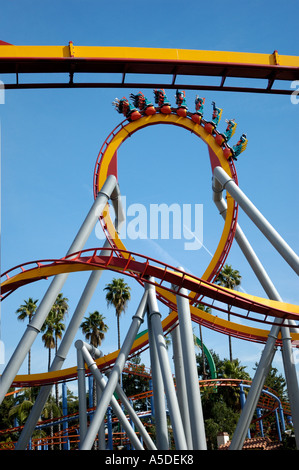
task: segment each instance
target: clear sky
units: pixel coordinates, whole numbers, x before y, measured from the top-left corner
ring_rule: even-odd
[[[137,90],[101,89],[55,90],[8,90],[5,94],[5,104],[0,105],[1,123],[1,272],[27,261],[64,256],[93,201],[92,184],[94,167],[101,145],[110,132],[124,118],[113,109],[112,101]],[[295,13],[299,2],[291,0],[286,8],[278,1],[221,2],[216,0],[211,4],[192,0],[184,3],[174,0],[142,2],[136,0],[104,2],[93,0],[12,1],[2,3],[0,20],[1,40],[17,45],[67,45],[71,40],[75,45],[98,46],[130,46],[270,53],[277,49],[279,54],[298,55],[298,42]],[[119,179],[122,195],[126,196],[127,206],[142,204],[148,209],[151,204],[203,204],[203,247],[196,251],[186,251],[181,240],[126,240],[127,248],[173,265],[179,264],[199,277],[203,273],[218,242],[223,226],[222,219],[212,202],[210,166],[206,147],[199,139],[180,129],[154,126],[139,133],[124,144],[119,153]],[[249,141],[247,149],[236,162],[240,187],[293,249],[298,253],[298,143],[299,105],[292,104],[289,96],[214,92],[202,92],[206,99],[205,117],[209,115],[213,99],[224,110],[220,128],[224,130],[224,119],[235,118],[238,124],[233,144],[244,131]],[[298,277],[240,210],[239,221],[284,301],[298,304]],[[17,321],[15,311],[28,296],[41,300],[46,290],[47,280],[21,288],[2,303],[1,322],[1,338],[5,346],[6,363],[24,332],[25,324]],[[102,347],[105,354],[117,348],[115,313],[106,306],[103,289],[115,275],[107,271],[86,313],[98,310],[105,316],[110,329]],[[238,247],[234,245],[226,261],[241,272],[243,292],[266,296]],[[260,356],[261,346],[233,339],[233,353],[252,375],[252,368]],[[62,292],[69,299],[70,316],[76,306],[87,279],[85,275],[70,276]],[[204,329],[204,340],[207,347],[214,350],[221,358],[228,357],[228,340],[224,335]],[[47,352],[38,338],[32,349],[32,372],[47,371]],[[128,278],[134,296],[121,322],[122,340],[139,301],[141,290],[132,279]],[[102,246],[95,230],[85,247]],[[187,91],[186,96],[189,109],[193,109],[196,91]],[[76,364],[74,347],[66,363],[67,368]],[[175,90],[166,90],[168,98],[175,106]],[[276,354],[274,366],[281,369],[281,356]],[[154,100],[151,89],[142,90],[149,99]],[[19,372],[26,373],[27,361]],[[0,76],[4,83],[12,78]],[[27,81],[32,77],[19,77]]]

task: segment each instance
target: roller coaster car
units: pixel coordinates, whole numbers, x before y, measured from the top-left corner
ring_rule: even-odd
[[[125,97],[124,97],[120,100],[116,98],[113,104],[119,113],[122,113],[128,120],[133,121],[137,120],[141,118],[141,114],[140,113],[136,108],[131,105]]]
[[[152,115],[156,114],[156,108],[152,105],[147,106],[144,110],[144,114],[147,115]]]
[[[196,124],[200,124],[200,123],[202,119],[202,115],[199,113],[193,113],[191,116],[192,121],[196,123]]]
[[[160,112],[164,114],[170,114],[171,112],[171,107],[170,103],[167,98],[164,90],[162,89],[160,90],[154,90],[155,99],[155,103],[160,107]]]
[[[246,135],[247,134],[242,134],[242,135],[236,145],[235,144],[232,148],[227,145],[226,146],[224,150],[224,154],[226,159],[228,160],[231,158],[236,161],[237,161],[237,156],[238,156],[246,149],[248,141]]]
[[[205,100],[205,98],[201,98],[197,95],[196,94],[195,105],[195,109],[196,111],[191,116],[192,121],[198,124],[200,124],[201,121],[203,116],[203,111]]]
[[[226,138],[225,138],[224,134],[221,134],[217,132],[215,138],[216,143],[220,146],[221,146],[226,142]]]
[[[216,128],[216,125],[212,122],[205,122],[205,123],[204,127],[206,131],[210,134],[213,134]]]
[[[229,146],[225,146],[224,150],[223,152],[226,159],[229,160],[231,158],[233,158],[233,151]]]
[[[223,134],[227,142],[230,140],[230,139],[234,134],[236,130],[237,124],[234,119],[229,119],[231,120],[226,120],[227,124],[227,126],[226,130]]]
[[[186,104],[185,93],[186,92],[182,91],[177,90],[176,93],[176,103],[178,107],[176,111],[177,114],[181,117],[186,117],[187,113],[187,109],[188,109]]]
[[[215,139],[218,145],[222,146],[225,142],[226,144],[234,134],[237,126],[237,124],[234,119],[230,120],[226,120],[227,124],[228,124],[226,129],[224,133],[218,133],[216,130],[216,134]]]
[[[127,117],[129,120],[134,121],[140,119],[142,117],[140,113],[138,112],[140,111],[134,110],[130,112]]]
[[[156,113],[156,110],[152,103],[151,104],[145,96],[144,96],[142,92],[137,93],[139,94],[133,95],[135,94],[130,94],[130,97],[133,101],[134,106],[140,110],[142,114],[148,115],[152,115]]]
[[[164,114],[170,114],[171,112],[171,106],[169,105],[164,105],[160,108],[160,112]]]
[[[232,149],[233,153],[232,157],[235,161],[236,160],[238,159],[236,157],[239,155],[246,149],[248,141],[246,135],[247,134],[242,134],[242,135],[236,145],[234,145]]]
[[[180,107],[178,108],[177,108],[176,112],[178,116],[182,117],[186,117],[187,115],[187,108],[185,107]]]
[[[223,110],[221,108],[217,108],[215,103],[214,101],[212,102],[213,108],[212,121],[210,122],[206,122],[205,127],[206,131],[211,134],[213,134],[214,131],[219,123],[221,119],[222,113]]]

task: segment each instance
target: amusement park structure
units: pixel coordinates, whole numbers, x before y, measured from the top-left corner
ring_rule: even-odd
[[[212,115],[207,118],[205,99],[196,95],[194,111],[189,111],[184,92],[177,83],[178,75],[217,76],[221,79],[218,87],[197,87],[203,89],[228,91],[285,94],[290,91],[273,89],[274,80],[299,80],[299,57],[260,54],[132,48],[94,48],[69,46],[13,46],[2,42],[0,46],[0,73],[16,75],[16,82],[6,85],[7,89],[26,88],[93,87],[154,88],[154,103],[140,92],[130,94],[129,98],[115,99],[114,106],[125,118],[105,139],[96,161],[93,179],[94,202],[64,258],[33,261],[14,267],[1,275],[1,301],[21,286],[44,279],[53,278],[37,310],[1,376],[0,401],[4,398],[11,386],[41,386],[39,394],[16,445],[17,450],[26,449],[54,383],[77,378],[80,404],[80,450],[91,449],[111,404],[134,449],[169,449],[166,416],[169,412],[176,450],[206,450],[204,419],[193,342],[192,321],[221,333],[265,345],[235,432],[230,445],[231,450],[241,449],[260,398],[277,347],[281,347],[296,444],[299,449],[299,392],[293,350],[298,344],[299,305],[284,303],[238,223],[238,209],[242,209],[294,272],[299,274],[299,258],[239,187],[234,161],[247,147],[247,137],[243,133],[233,146],[230,142],[236,131],[236,122],[228,118],[225,132],[218,131],[223,111],[212,101]],[[161,124],[181,127],[197,137],[206,144],[211,165],[213,201],[224,220],[223,229],[216,251],[204,272],[197,277],[178,267],[170,266],[141,254],[128,251],[119,235],[125,218],[121,202],[121,177],[118,173],[118,151],[127,138],[147,127]],[[143,295],[120,350],[105,355],[81,341],[76,341],[78,363],[74,368],[63,369],[63,364],[104,270],[109,270],[135,279],[143,287]],[[69,275],[80,271],[91,271],[90,275],[49,371],[41,374],[17,375],[55,300]],[[157,439],[154,443],[119,385],[119,379],[128,359],[145,348],[149,347]],[[235,239],[266,293],[267,299],[227,289],[213,283],[221,270]],[[85,396],[85,375],[92,374],[101,392],[92,421],[87,426]],[[20,83],[20,73],[69,73],[69,83]],[[74,83],[75,74],[84,73],[122,73],[122,83]],[[228,312],[236,317],[268,326],[265,330],[226,320],[196,308],[197,303],[213,307],[213,311]],[[151,73],[168,74],[173,78],[169,84],[127,83],[126,76],[132,73],[145,77]],[[267,79],[269,85],[265,89],[250,87],[225,87],[226,77]],[[107,240],[102,248],[84,248],[93,229],[99,219]],[[174,383],[164,338],[165,332],[171,329],[176,373],[176,389]],[[142,437],[141,442],[114,395],[115,390]],[[158,301],[169,307],[169,314],[162,320]],[[165,93],[167,88],[176,90],[174,107]],[[147,320],[147,331],[138,335],[143,322]],[[111,218],[110,203],[114,209],[115,221]],[[197,88],[184,85],[185,89]]]

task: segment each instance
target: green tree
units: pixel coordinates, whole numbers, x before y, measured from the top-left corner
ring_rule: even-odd
[[[68,299],[64,297],[62,293],[59,293],[41,329],[44,333],[42,336],[42,340],[46,348],[48,348],[48,370],[50,370],[51,364],[51,350],[55,348],[56,354],[58,349],[58,340],[62,339],[63,332],[65,329],[65,325],[63,321],[65,317],[68,312]],[[55,399],[56,407],[59,408],[59,399],[58,382],[55,385]],[[53,433],[53,427],[51,427],[51,433]],[[51,394],[49,398],[51,401]]]
[[[108,327],[104,321],[106,318],[97,311],[92,312],[94,313],[89,313],[89,316],[84,318],[84,320],[80,326],[85,337],[90,343],[90,344],[96,348],[101,345],[107,331],[108,331]],[[93,407],[97,406],[96,405],[96,382],[97,381],[93,380]],[[94,443],[94,450],[98,446]]]
[[[61,292],[57,297],[41,329],[44,333],[42,337],[45,347],[49,349],[48,364],[48,370],[50,369],[51,363],[51,350],[55,349],[57,353],[58,345],[58,340],[62,338],[63,331],[65,330],[65,325],[63,321],[68,311],[68,299],[64,297]]]
[[[272,367],[271,367],[269,372],[265,380],[264,387],[265,388],[269,387],[272,390],[274,390],[281,401],[286,402],[288,401],[288,397],[286,387],[286,381],[282,374],[280,374],[276,368]],[[254,371],[258,367],[258,363],[256,363],[255,366]]]
[[[205,427],[207,442],[207,449],[217,449],[217,435],[221,432],[226,431],[231,437],[233,434],[239,418],[239,413],[235,411],[231,408],[223,401],[217,401],[212,404],[209,416],[205,421]]]
[[[13,419],[14,421],[17,420],[17,425],[23,425],[27,418],[32,408],[37,397],[39,391],[39,387],[33,387],[24,389],[12,395],[11,394],[12,399],[10,408],[8,413],[8,417]]]
[[[105,317],[97,311],[92,312],[94,313],[90,313],[88,317],[85,317],[85,320],[81,323],[80,328],[81,326],[82,331],[86,338],[92,346],[96,347],[100,346],[104,338],[105,334],[108,330],[108,326],[104,323]]]
[[[118,345],[118,349],[120,349],[120,317],[122,313],[126,310],[128,302],[131,298],[130,292],[131,288],[125,283],[123,278],[117,278],[119,279],[114,278],[111,283],[107,284],[105,288],[103,289],[107,291],[106,298],[108,307],[111,306],[114,306],[117,319]]]
[[[232,361],[225,359],[224,359],[219,369],[219,377],[226,378],[234,379],[247,380],[251,380],[250,376],[245,370],[247,366],[242,366],[239,360],[235,359]]]
[[[67,389],[67,406],[68,414],[71,415],[77,413],[78,413],[79,407],[79,401],[77,396],[68,388]],[[61,404],[61,409],[62,407],[62,402]]]
[[[235,289],[241,284],[241,280],[242,278],[238,270],[233,269],[231,265],[226,264],[222,269],[215,281],[216,284],[225,287],[229,289]],[[231,362],[233,360],[232,349],[231,336],[230,335],[228,336],[229,342],[229,356]],[[228,306],[228,321],[230,321],[230,312],[231,306]]]
[[[236,379],[246,381],[250,381],[251,379],[250,375],[245,371],[246,366],[242,366],[239,360],[235,359],[232,361],[224,359],[219,369],[218,377],[228,379]],[[221,392],[224,397],[226,403],[235,411],[240,410],[240,388],[237,386],[230,387],[223,387],[223,390]]]
[[[46,420],[60,417],[62,416],[62,412],[60,407],[55,398],[52,394],[50,394],[43,410],[42,417]],[[51,450],[54,450],[54,440],[53,442],[54,428],[52,424],[50,427],[50,435],[52,439]],[[59,424],[58,428],[60,431],[61,427]]]
[[[14,388],[10,388],[7,393],[2,402],[0,405],[0,429],[3,430],[13,426],[13,424],[12,420],[9,416],[9,412],[12,407],[15,404],[14,399]],[[2,439],[2,435],[1,434],[1,440],[4,440]]]
[[[21,393],[17,394],[17,395],[14,399],[14,403],[13,405],[9,411],[9,417],[17,420],[18,424],[19,425],[23,425],[29,415],[34,403],[31,399],[31,395],[30,390],[26,390]]]
[[[217,433],[225,431],[232,437],[240,414],[240,391],[239,386],[216,386],[214,387],[202,387],[202,397],[203,413],[205,421],[206,436],[209,449],[215,449],[217,445]],[[210,351],[217,371],[217,379],[225,378],[232,379],[250,380],[249,374],[245,371],[246,367],[241,364],[237,359],[231,362],[227,359],[222,360],[214,351]],[[201,363],[197,356],[197,359],[200,369]]]
[[[26,301],[25,299],[23,304],[19,307],[15,313],[18,315],[18,320],[23,321],[27,319],[29,324],[31,320],[36,312],[38,299],[34,301],[31,297]],[[32,373],[31,372],[31,349],[29,349],[28,356],[28,374]]]
[[[127,397],[131,397],[135,395],[138,395],[149,390],[149,382],[151,377],[146,370],[145,365],[141,362],[141,358],[138,354],[130,359],[130,361],[126,364],[125,371],[123,375],[123,389],[127,396]],[[142,399],[134,400],[134,407],[135,411],[145,411],[147,408],[147,403],[145,398],[140,398]]]

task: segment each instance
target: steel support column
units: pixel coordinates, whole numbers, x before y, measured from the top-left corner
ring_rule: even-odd
[[[121,407],[118,403],[116,399],[113,394],[110,398],[112,408],[121,423],[131,442],[134,447],[138,450],[144,450],[137,436],[129,422],[126,417]],[[80,340],[76,342],[76,347],[81,349],[83,356],[88,368],[92,373],[99,386],[100,386],[103,394],[106,386],[106,383],[103,377],[91,355],[88,350],[88,346]],[[96,412],[94,417],[89,427],[81,448],[79,450],[89,450],[92,446],[97,433],[101,426],[102,422],[104,419],[104,414],[101,422],[97,419],[94,425]],[[90,428],[96,426],[97,428],[93,437],[89,432]],[[101,402],[100,398],[98,406]]]
[[[299,275],[299,257],[289,246],[285,241],[272,226],[242,191],[232,178],[224,171],[222,167],[218,166],[214,170],[214,176],[222,185],[225,190],[231,195],[253,222],[265,236],[297,274]]]
[[[45,320],[65,282],[69,274],[60,274],[55,276],[34,315],[4,371],[1,377],[0,396],[0,403],[1,403],[13,381],[27,354],[43,325]],[[104,208],[116,185],[116,180],[115,176],[111,175],[107,179],[92,206],[87,216],[67,253],[67,256],[78,251],[83,248],[89,236]]]
[[[187,450],[187,445],[182,421],[170,367],[161,321],[161,315],[158,309],[156,294],[154,286],[150,284],[146,284],[146,290],[148,293],[148,300],[149,318],[151,323],[153,334],[156,344],[163,380],[166,397],[173,430],[174,438],[177,450]]]
[[[86,396],[86,392],[85,365],[83,355],[81,349],[77,348],[77,363],[78,385],[78,389],[79,411],[79,432],[80,438],[79,449],[85,437],[87,430],[87,413]]]
[[[131,425],[133,430],[135,425],[139,431],[142,438],[146,446],[150,450],[157,450],[157,449],[142,423],[125,393],[119,383],[117,383],[115,390],[122,404],[127,411],[129,415],[132,422]],[[109,374],[106,373],[106,374],[109,379]]]
[[[162,373],[158,355],[157,348],[151,323],[149,313],[147,314],[148,320],[148,324],[149,346],[151,369],[152,380],[153,396],[151,400],[152,412],[154,419],[156,431],[156,443],[158,450],[168,450],[169,448],[168,429],[166,411],[165,394]]]
[[[98,406],[88,430],[84,441],[82,445],[82,449],[90,449],[93,442],[96,436],[99,426],[102,421],[110,400],[111,400],[118,381],[137,334],[140,326],[143,321],[146,309],[147,297],[147,292],[145,291],[142,298],[136,313],[132,318],[132,322],[120,351],[110,375],[110,376],[104,390]]]
[[[290,321],[285,323],[287,325],[280,328],[283,342],[282,352],[285,372],[291,407],[294,417],[294,428],[297,446],[299,449],[299,407],[298,382],[291,344],[290,327],[294,322]],[[282,301],[280,296],[259,259],[249,243],[238,223],[236,227],[235,238],[238,244],[269,298],[273,300]],[[224,188],[226,179],[229,183],[240,191],[237,185],[229,179],[228,175],[221,168],[218,172],[219,166],[214,170],[213,189],[213,199],[221,215],[225,218],[227,206],[222,197],[222,192]],[[269,342],[269,345],[262,355],[270,354],[270,343],[275,348],[274,338],[278,338],[279,330],[278,325],[283,321],[277,319],[274,326],[272,327],[266,346]],[[266,228],[269,233],[269,237],[273,236],[275,240],[275,244],[279,243],[280,237],[265,219],[261,215],[261,223],[266,222]],[[249,203],[250,210],[258,219],[260,214],[253,205],[245,199],[245,207]],[[297,260],[292,256],[292,250],[283,245],[285,256],[289,255],[289,259],[295,262]],[[242,448],[243,443],[245,439],[245,419],[244,414],[242,415],[240,421],[244,419],[242,434],[244,438],[243,442],[239,441],[238,448]],[[263,385],[267,374],[261,373],[260,378],[263,382],[256,387],[255,391],[262,390]],[[255,409],[255,406],[248,410],[249,406],[246,401],[245,409],[252,417]],[[233,437],[231,447],[237,445]],[[242,193],[240,199],[236,199],[239,204],[242,199]],[[252,403],[257,402],[258,397],[255,397]],[[255,375],[258,377],[259,365]],[[250,396],[255,392],[250,390]],[[216,177],[219,172],[221,177]],[[272,359],[269,366],[271,368]],[[273,350],[273,358],[275,353]]]
[[[192,435],[193,449],[196,450],[207,450],[204,422],[202,408],[200,391],[195,352],[191,318],[189,301],[188,300],[188,291],[184,288],[176,288],[178,293],[176,296],[178,317],[179,321],[179,327],[181,335],[181,341],[187,393],[187,398],[190,416],[190,422]]]
[[[176,381],[176,391],[184,428],[188,449],[191,450],[193,449],[192,436],[189,407],[188,402],[187,395],[188,397],[186,382],[185,372],[182,349],[181,338],[181,334],[180,329],[178,323],[175,328],[171,331],[173,351],[173,359]]]

